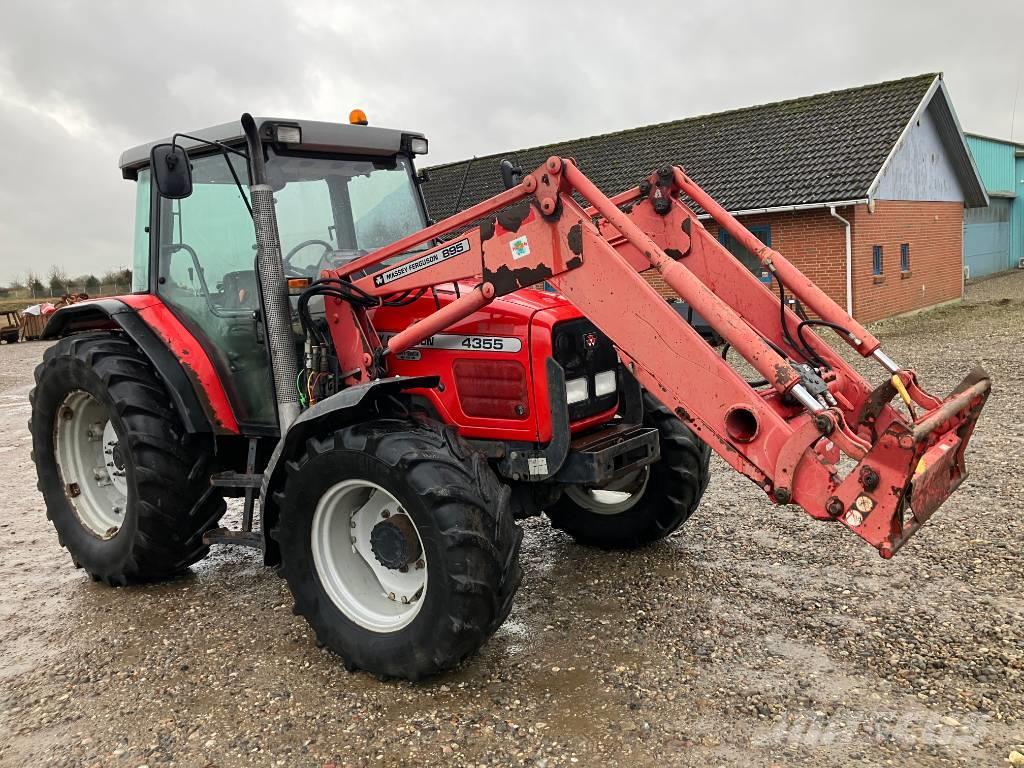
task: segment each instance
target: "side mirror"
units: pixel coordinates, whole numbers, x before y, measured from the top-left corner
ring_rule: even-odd
[[[521,168],[514,166],[508,159],[503,159],[500,164],[500,168],[504,190],[508,190],[518,185],[522,181],[523,172]]]
[[[170,199],[181,199],[189,197],[192,193],[192,185],[191,166],[187,152],[182,146],[170,144],[158,144],[153,147],[150,154],[150,162],[155,184],[162,197]]]

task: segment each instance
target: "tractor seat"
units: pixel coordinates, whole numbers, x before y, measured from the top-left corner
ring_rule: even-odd
[[[252,269],[225,273],[222,282],[222,307],[226,310],[236,310],[257,309],[259,305],[258,286],[255,273]]]

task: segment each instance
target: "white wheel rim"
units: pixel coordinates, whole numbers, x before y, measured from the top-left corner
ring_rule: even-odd
[[[619,480],[602,489],[593,489],[577,486],[569,486],[565,492],[575,503],[591,512],[602,515],[616,515],[624,513],[634,507],[645,492],[649,478],[649,467],[644,467],[634,475]]]
[[[55,456],[67,498],[80,522],[90,533],[102,539],[110,539],[118,533],[124,522],[128,499],[128,487],[123,460],[119,451],[119,438],[105,406],[89,393],[77,390],[68,394],[57,411],[54,435]]]
[[[324,493],[316,506],[311,532],[311,542],[314,564],[320,583],[334,604],[345,616],[365,629],[381,633],[393,632],[406,627],[418,614],[424,601],[427,585],[427,563],[422,538],[412,522],[422,554],[416,563],[408,566],[406,572],[385,566],[378,561],[371,548],[370,534],[374,527],[388,516],[406,514],[400,503],[388,491],[369,481],[350,479],[335,484]]]

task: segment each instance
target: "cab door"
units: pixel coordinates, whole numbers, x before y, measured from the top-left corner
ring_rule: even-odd
[[[275,428],[276,420],[272,381],[266,347],[256,329],[260,303],[255,268],[256,252],[254,226],[243,196],[248,190],[240,191],[227,165],[228,159],[220,153],[192,158],[193,193],[180,201],[160,198],[157,208],[156,292],[200,342],[218,370],[239,424],[250,429]],[[249,171],[243,158],[230,156],[239,179],[247,179]]]

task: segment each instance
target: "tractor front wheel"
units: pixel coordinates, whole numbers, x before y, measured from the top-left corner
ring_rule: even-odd
[[[32,414],[29,424],[40,491],[61,544],[67,548],[76,565],[85,569],[94,579],[116,586],[171,577],[208,554],[202,534],[217,523],[226,506],[220,496],[203,497],[213,445],[207,436],[187,435],[164,386],[146,356],[129,340],[118,333],[94,332],[65,337],[47,350],[35,373],[36,385],[30,395]]]
[[[509,489],[500,483],[482,456],[470,450],[454,431],[431,422],[381,419],[349,425],[323,437],[308,440],[302,454],[287,464],[284,485],[273,497],[279,516],[272,534],[280,546],[282,572],[294,596],[296,613],[309,621],[319,643],[341,656],[348,670],[361,669],[380,676],[415,680],[450,669],[481,647],[508,615],[522,573],[517,560],[522,534],[509,509]]]
[[[665,407],[648,394],[644,393],[644,424],[658,429],[661,455],[658,461],[604,488],[568,487],[558,501],[547,510],[552,525],[570,534],[580,543],[607,549],[630,549],[643,546],[666,537],[679,528],[695,511],[708,484],[710,450],[693,432]]]

